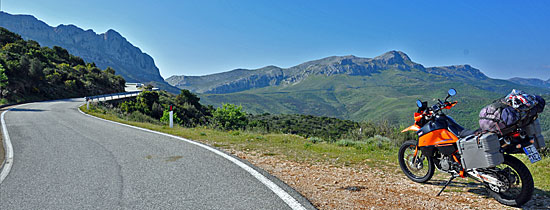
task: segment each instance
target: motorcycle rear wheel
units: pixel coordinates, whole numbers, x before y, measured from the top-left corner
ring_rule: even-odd
[[[415,157],[414,154],[416,147],[417,142],[414,140],[408,140],[402,144],[399,150],[398,156],[399,164],[402,170],[406,176],[414,182],[423,183],[431,179],[435,171],[435,167],[432,158],[423,155],[420,149]]]
[[[530,172],[523,162],[516,158],[510,155],[505,154],[504,157],[504,161],[501,165],[497,166],[503,173],[503,179],[498,179],[508,184],[507,186],[507,190],[503,192],[497,192],[492,190],[490,186],[487,186],[487,190],[491,196],[504,205],[520,207],[531,199],[534,189],[534,184],[532,176]],[[506,175],[507,175],[512,178],[507,178]]]

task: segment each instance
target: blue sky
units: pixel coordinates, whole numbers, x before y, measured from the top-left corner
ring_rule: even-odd
[[[73,24],[85,29],[93,29],[97,34],[112,29],[118,31],[132,43],[153,57],[164,78],[174,75],[201,75],[225,71],[237,68],[257,68],[269,65],[289,67],[311,60],[334,55],[353,55],[363,57],[374,57],[390,50],[399,50],[408,54],[413,61],[428,66],[437,66],[459,64],[469,64],[481,70],[489,76],[496,78],[525,77],[538,78],[546,80],[550,78],[550,11],[550,1],[346,1],[293,1],[289,0],[265,1],[254,0],[246,1],[233,0],[221,1],[208,0],[186,1],[156,1],[102,0],[86,1],[64,0],[2,0],[2,11],[14,14],[31,14],[53,26],[61,24]]]

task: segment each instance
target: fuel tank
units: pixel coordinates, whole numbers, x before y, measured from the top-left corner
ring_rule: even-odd
[[[434,120],[432,120],[425,124],[417,133],[419,137],[419,147],[428,146],[442,146],[456,143],[458,140],[458,135],[464,128],[458,124],[450,116],[442,115],[437,115]]]

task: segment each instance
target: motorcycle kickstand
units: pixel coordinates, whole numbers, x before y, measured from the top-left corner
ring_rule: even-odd
[[[440,195],[452,181],[453,180],[458,176],[456,176],[452,175],[450,179],[448,180],[444,186],[436,196],[440,196]]]

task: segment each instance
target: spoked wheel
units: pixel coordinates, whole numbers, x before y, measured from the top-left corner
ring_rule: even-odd
[[[415,157],[416,141],[412,140],[408,141],[404,142],[400,148],[398,155],[399,163],[402,170],[409,179],[416,182],[422,183],[430,180],[434,173],[435,167],[433,161],[431,157],[425,157],[419,149]]]
[[[487,186],[489,194],[502,204],[512,206],[521,206],[531,199],[534,189],[534,184],[532,176],[527,167],[518,159],[510,155],[504,155],[504,163],[496,167],[497,171],[495,172],[498,179],[504,183],[504,186],[500,187],[489,185]]]

